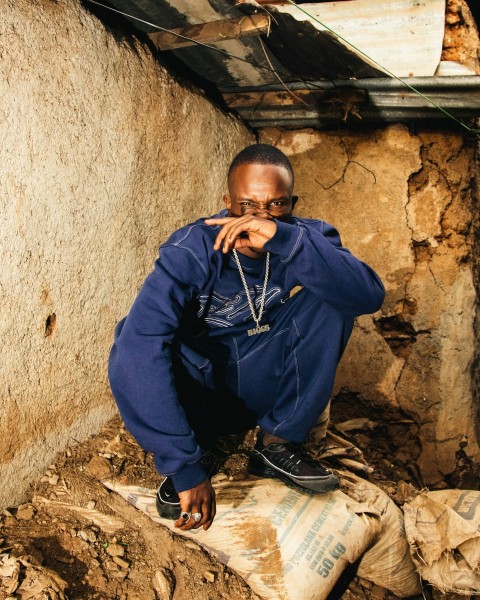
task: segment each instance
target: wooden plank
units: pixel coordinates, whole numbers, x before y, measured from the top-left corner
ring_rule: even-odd
[[[160,51],[173,50],[193,45],[197,41],[208,44],[233,39],[256,35],[268,32],[270,25],[270,16],[263,14],[225,20],[221,20],[172,29],[173,32],[189,38],[193,41],[183,39],[170,33],[162,32],[149,33],[149,37]]]
[[[272,91],[230,93],[223,93],[223,98],[229,107],[237,110],[251,108],[264,108],[282,106],[304,106],[317,107],[321,104],[339,104],[349,106],[356,104],[362,104],[366,102],[368,98],[367,91],[359,89],[354,89],[338,88],[340,89],[318,90]]]

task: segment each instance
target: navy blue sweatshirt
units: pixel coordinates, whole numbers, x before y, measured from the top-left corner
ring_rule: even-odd
[[[109,375],[112,390],[126,426],[144,449],[154,453],[156,467],[161,474],[171,476],[178,492],[195,486],[205,478],[205,472],[199,462],[201,453],[178,399],[172,372],[172,343],[180,328],[203,329],[209,337],[255,326],[232,252],[226,254],[212,249],[220,226],[207,226],[202,219],[178,230],[162,245],[153,271],[146,279],[126,319],[117,326],[109,364]],[[270,254],[270,275],[266,293],[265,314],[288,296],[293,287],[303,286],[338,310],[352,316],[374,312],[380,308],[384,298],[384,288],[376,273],[342,246],[338,232],[324,221],[292,217],[288,223],[277,221],[277,231],[264,247]],[[249,286],[258,306],[264,279],[264,262],[238,254]],[[226,210],[215,216],[227,216]]]

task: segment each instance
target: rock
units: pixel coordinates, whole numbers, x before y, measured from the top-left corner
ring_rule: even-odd
[[[106,550],[107,554],[108,554],[113,557],[120,557],[124,556],[125,552],[125,551],[124,547],[119,544],[114,543],[107,546]]]
[[[92,500],[87,503],[86,508],[92,510],[90,509],[94,509],[96,504],[95,501]]]
[[[152,582],[153,587],[158,596],[159,600],[172,600],[176,582],[175,578],[172,572],[164,568],[161,568],[156,571],[154,576]]]
[[[114,556],[113,559],[113,561],[123,569],[128,569],[130,565],[127,561],[123,559],[118,556]]]
[[[7,528],[9,528],[17,526],[18,522],[13,516],[6,516],[4,522],[4,526]]]
[[[122,581],[127,577],[128,573],[128,571],[124,570],[120,570],[114,575],[115,579]]]
[[[105,568],[110,571],[117,571],[119,570],[119,566],[112,560],[106,560],[104,564]]]
[[[18,507],[16,515],[17,520],[31,520],[34,516],[36,511],[32,505],[29,505],[25,504],[27,505],[22,505]]]
[[[215,573],[211,571],[205,571],[203,574],[203,578],[204,576],[205,580],[211,583],[214,583],[216,578],[216,573]]]
[[[59,478],[58,474],[55,474],[48,478],[48,483],[51,485],[57,485],[59,480]]]
[[[100,456],[94,456],[88,464],[85,469],[87,473],[100,480],[108,478],[112,475],[112,466],[110,462],[105,458]]]
[[[97,536],[96,535],[93,531],[89,530],[79,530],[77,534],[77,536],[81,538],[87,542],[93,543],[97,540]]]

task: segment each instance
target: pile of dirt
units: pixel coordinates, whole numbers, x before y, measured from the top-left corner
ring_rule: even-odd
[[[160,480],[150,455],[142,451],[123,426],[120,419],[116,417],[96,437],[68,449],[34,486],[27,503],[4,511],[0,521],[0,598],[83,599],[152,600],[170,598],[185,600],[253,599],[258,598],[238,575],[209,555],[196,544],[179,536],[156,524],[117,495],[109,492],[99,480],[114,477],[124,483],[156,488]],[[345,437],[351,437],[371,457],[374,468],[371,477],[399,504],[416,490],[415,468],[411,465],[404,438],[398,433],[396,438],[384,428],[361,416],[355,423],[345,418],[346,410],[341,410],[344,419],[337,429]],[[243,478],[249,451],[254,441],[254,432],[249,432],[246,437],[233,436],[222,440],[222,448],[230,457],[222,469],[231,480]],[[344,582],[343,592],[336,591],[336,597],[352,600],[395,597],[365,581],[355,578]],[[399,428],[404,436],[411,423],[390,424]],[[399,459],[398,448],[401,444],[404,452]]]

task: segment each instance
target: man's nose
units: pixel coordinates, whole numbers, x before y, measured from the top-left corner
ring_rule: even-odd
[[[270,211],[267,205],[263,206],[257,206],[255,212],[256,216],[258,216],[262,218],[271,218]]]

